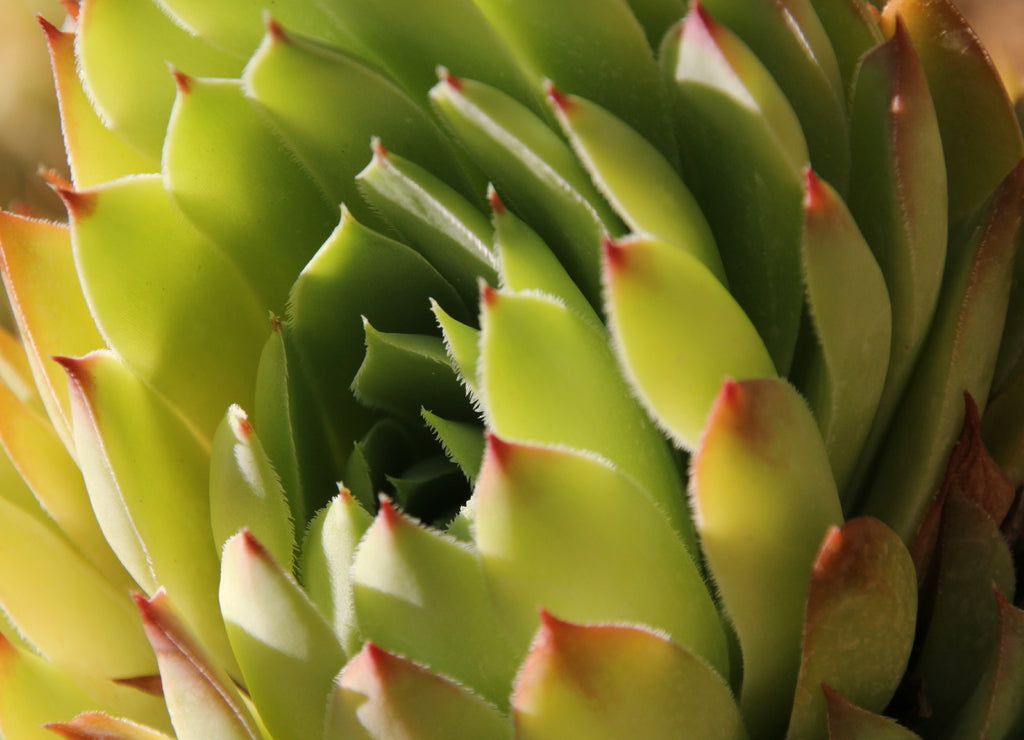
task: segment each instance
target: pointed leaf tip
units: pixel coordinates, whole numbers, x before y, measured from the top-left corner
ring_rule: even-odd
[[[265,13],[265,26],[267,34],[273,41],[278,42],[287,43],[289,39],[284,29],[279,22],[268,13]]]
[[[561,91],[548,79],[544,84],[544,92],[554,106],[563,113],[569,114],[574,106],[572,100],[566,94]]]
[[[72,218],[76,219],[80,219],[89,215],[95,207],[96,199],[95,194],[76,191],[71,188],[57,186],[55,189],[58,196],[60,197]]]
[[[623,243],[615,241],[610,235],[606,234],[602,236],[602,250],[605,261],[609,270],[620,270],[626,266],[626,255],[627,247]]]
[[[232,404],[229,408],[228,417],[234,436],[241,441],[246,441],[253,435],[254,429],[244,410],[236,404]]]
[[[73,21],[78,21],[80,9],[80,0],[60,0],[60,3],[66,12]]]
[[[58,363],[65,371],[70,381],[84,391],[89,385],[90,381],[90,376],[86,373],[87,357],[51,356],[51,359]]]
[[[841,528],[837,526],[831,526],[827,531],[824,538],[817,558],[814,564],[813,569],[815,573],[823,572],[827,572],[831,570],[831,565],[840,555],[843,549],[843,537]]]
[[[489,183],[487,190],[487,197],[492,210],[494,214],[499,216],[505,214],[505,206],[493,185]]]
[[[825,203],[826,195],[825,186],[823,182],[816,174],[810,166],[805,168],[804,175],[805,190],[804,207],[808,210],[819,208]]]
[[[458,77],[451,74],[447,67],[442,66],[438,66],[436,72],[439,80],[447,84],[458,92],[462,92],[463,85],[462,80]]]
[[[398,511],[389,497],[383,494],[379,495],[379,505],[378,516],[386,528],[391,529],[395,527],[401,521],[401,515]]]
[[[182,94],[186,94],[189,92],[191,83],[191,78],[187,75],[179,70],[171,68],[171,73],[174,79],[178,91]]]
[[[484,280],[480,280],[480,285],[481,303],[487,308],[493,308],[498,299],[498,292]]]
[[[269,557],[265,548],[254,535],[248,527],[241,529],[238,535],[247,555],[253,558],[261,559],[265,559]]]
[[[384,147],[379,137],[375,136],[371,138],[371,150],[376,160],[385,160],[389,153],[386,147]]]
[[[68,190],[74,190],[74,184],[55,170],[51,168],[40,168],[39,174],[52,188],[57,189],[62,188]]]
[[[504,467],[507,461],[512,444],[502,439],[492,432],[488,431],[486,434],[486,454],[488,460],[492,460],[499,467]]]
[[[44,17],[40,14],[36,14],[36,20],[42,28],[47,37],[48,41],[52,43],[62,32],[56,26],[51,23]]]

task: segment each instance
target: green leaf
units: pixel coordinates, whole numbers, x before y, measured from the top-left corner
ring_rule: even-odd
[[[474,482],[479,473],[485,448],[484,430],[480,425],[444,419],[423,408],[421,415],[443,447],[449,458],[458,465],[470,483]]]
[[[362,221],[373,227],[383,223],[364,202],[352,178],[369,162],[371,137],[381,137],[391,149],[418,163],[465,196],[480,198],[480,192],[475,192],[453,148],[429,114],[393,82],[360,59],[288,32],[275,22],[270,22],[262,44],[247,66],[242,79],[245,92],[257,101],[305,164],[324,185],[331,203],[342,203]],[[416,92],[423,95],[433,82],[433,63],[424,68],[428,78]],[[346,3],[346,13],[355,3]],[[373,99],[373,105],[363,104]]]
[[[689,450],[696,449],[708,413],[724,378],[774,377],[774,365],[754,326],[725,288],[705,266],[688,253],[658,239],[643,236],[605,243],[604,271],[605,275],[607,310],[615,350],[636,395],[659,424],[668,431],[678,445]]]
[[[657,69],[642,29],[626,3],[615,0],[563,0],[556,4],[540,0],[521,0],[513,4],[497,0],[475,0],[477,5],[531,75],[535,85],[549,79],[561,89],[594,101],[633,127],[656,146],[672,162],[675,158],[675,144],[669,124],[668,107]],[[614,58],[615,64],[604,63]]]
[[[18,399],[5,384],[0,383],[0,442],[21,476],[31,489],[34,499],[27,507],[10,494],[11,486],[6,487],[3,497],[30,512],[37,512],[47,524],[55,523],[68,540],[110,583],[125,589],[133,587],[131,579],[116,558],[99,527],[92,509],[81,473],[51,425],[36,411]]]
[[[622,121],[587,99],[563,93],[549,86],[548,95],[559,121],[578,155],[600,191],[633,232],[651,236],[670,243],[696,257],[725,285],[726,281],[724,268],[709,227],[696,202],[670,163],[650,143]]]
[[[572,737],[594,740],[639,737],[655,740],[686,737],[695,740],[744,740],[747,736],[742,718],[726,682],[703,661],[660,634],[643,628],[611,625],[589,626],[576,625],[543,612],[539,631],[517,681],[513,702],[516,737],[525,740],[559,740]]]
[[[775,737],[785,731],[799,667],[802,624],[809,579],[818,548],[829,527],[840,524],[843,519],[826,452],[813,417],[798,393],[782,379],[760,379],[725,383],[713,408],[700,447],[692,463],[690,482],[694,516],[709,569],[720,594],[725,613],[735,627],[743,656],[743,680],[739,702],[751,728],[757,728],[758,737]]]
[[[376,510],[379,492],[388,488],[388,476],[399,474],[415,462],[418,456],[428,447],[432,453],[436,449],[430,444],[428,435],[424,434],[415,424],[403,423],[391,417],[385,417],[377,420],[361,439],[354,443],[341,479],[364,509],[371,512]]]
[[[300,575],[302,583],[310,598],[320,611],[331,623],[339,641],[347,654],[354,654],[360,645],[352,599],[351,568],[358,543],[371,524],[372,518],[359,504],[345,488],[341,487],[338,494],[311,522],[303,542]]]
[[[330,698],[324,740],[467,740],[512,738],[508,721],[495,707],[451,680],[430,672],[423,667],[368,642],[339,675],[337,685]]]
[[[71,385],[76,447],[92,505],[107,540],[128,571],[145,591],[152,594],[161,585],[172,595],[189,624],[224,665],[234,664],[216,599],[220,568],[211,530],[208,489],[209,456],[208,452],[170,407],[109,352],[98,351],[77,359],[61,358]]]
[[[296,740],[320,737],[323,731],[324,709],[334,678],[345,662],[345,653],[332,628],[295,581],[246,528],[225,544],[220,585],[220,603],[231,642],[249,692],[262,720],[274,738]]]
[[[559,261],[548,245],[527,224],[506,208],[492,185],[488,190],[488,197],[491,205],[496,249],[499,255],[500,287],[511,291],[524,291],[535,290],[557,297],[596,328],[602,328],[601,318]]]
[[[0,557],[0,600],[7,615],[17,628],[50,661],[68,669],[112,679],[153,674],[156,667],[126,589],[112,583],[83,557],[71,543],[30,514],[0,498],[0,541],[4,542]]]
[[[71,215],[72,244],[85,296],[106,342],[138,375],[169,399],[206,439],[210,438],[230,403],[251,404],[254,392],[255,370],[270,327],[258,299],[237,269],[210,240],[189,224],[167,194],[158,175],[142,175],[109,183],[85,192],[61,192]]]
[[[496,259],[491,249],[493,230],[484,215],[472,204],[442,180],[419,166],[385,149],[378,139],[373,140],[373,160],[355,179],[360,191],[374,210],[403,237],[403,241],[423,255],[456,289],[466,305],[472,305],[478,297],[478,280],[497,281]]]
[[[117,134],[106,127],[86,95],[77,68],[75,54],[75,34],[62,31],[40,17],[39,21],[47,37],[60,112],[64,143],[73,183],[79,189],[87,188],[128,174],[159,171],[159,154],[147,157]]]
[[[373,416],[353,398],[349,387],[365,355],[363,316],[382,332],[419,333],[428,334],[437,332],[429,301],[433,299],[458,318],[467,313],[454,289],[414,250],[365,228],[346,212],[336,230],[306,267],[292,290],[286,340],[293,409],[292,415],[297,445],[307,445],[298,451],[302,465],[316,472],[316,485],[330,496],[342,473],[353,443],[370,428]],[[311,502],[317,495],[307,489]],[[304,419],[307,427],[298,425]]]
[[[550,297],[527,293],[499,293],[485,287],[482,303],[482,325],[480,369],[483,410],[488,428],[505,440],[555,445],[594,452],[608,460],[625,475],[634,478],[659,506],[692,554],[697,552],[680,474],[667,443],[634,398],[632,390],[620,374],[606,335]]]
[[[242,71],[240,60],[211,46],[204,38],[192,35],[177,25],[161,11],[153,0],[139,0],[135,2],[113,2],[109,0],[85,0],[79,9],[76,54],[85,89],[98,113],[110,128],[128,140],[147,158],[159,159],[175,92],[168,65],[199,75],[215,77],[235,77]]]
[[[860,707],[880,713],[892,697],[905,670],[914,640],[917,612],[917,576],[909,553],[898,536],[878,520],[860,516],[828,532],[813,566],[805,610],[801,664],[787,738],[824,738],[828,736],[826,699],[820,688],[824,683]]]
[[[829,740],[920,740],[919,736],[899,725],[893,719],[881,716],[860,708],[845,699],[838,693],[827,686],[823,686],[828,705]]]
[[[963,392],[981,400],[981,413],[992,379],[1007,305],[1018,233],[1024,214],[1024,161],[1002,183],[967,248],[957,253],[945,276],[936,315],[918,363],[884,445],[879,465],[864,510],[890,524],[907,543],[912,539],[942,477],[946,459],[964,422]],[[919,434],[922,427],[931,431],[926,435]]]
[[[681,143],[682,174],[710,224],[727,274],[730,290],[760,333],[780,374],[788,372],[796,343],[802,305],[802,287],[800,283],[801,173],[807,164],[807,151],[796,115],[767,70],[738,37],[712,19],[698,3],[677,31],[669,35],[661,54],[675,94],[677,135]]]
[[[338,223],[339,209],[326,195],[320,182],[300,163],[256,104],[244,96],[241,81],[200,79],[177,75],[178,93],[168,128],[162,161],[165,185],[184,214],[227,253],[257,292],[265,309],[281,312],[295,278]]]
[[[620,470],[591,454],[559,448],[516,444],[490,434],[483,467],[474,494],[474,536],[487,584],[515,640],[525,648],[538,626],[538,609],[549,610],[577,623],[627,622],[647,625],[664,633],[723,676],[729,672],[726,642],[721,620],[696,563],[656,503]]]
[[[379,332],[365,319],[366,355],[352,383],[354,396],[367,406],[390,412],[407,419],[417,419],[423,406],[446,417],[469,421],[475,419],[475,414],[445,352],[442,340],[434,336]]]
[[[814,412],[829,454],[834,477],[840,490],[844,493],[872,424],[885,383],[892,329],[892,314],[885,279],[850,213],[834,189],[808,169],[804,204],[803,269],[809,311],[818,344],[799,368],[796,383],[807,397]]]
[[[169,727],[163,702],[159,698],[91,676],[72,675],[32,653],[16,647],[0,635],[0,732],[4,737],[28,740],[52,740],[56,736],[44,727],[48,723],[61,722],[85,711],[100,708],[111,713],[130,716],[138,721],[164,729]]]
[[[886,5],[882,18],[882,29],[889,37],[901,21],[918,54],[934,100],[948,177],[949,223],[954,228],[965,224],[984,203],[1007,173],[1024,155],[1024,141],[1009,98],[988,53],[956,7],[948,0],[895,0]]]
[[[785,0],[778,2],[767,0],[702,0],[702,4],[712,16],[729,28],[750,47],[778,83],[799,119],[807,141],[811,162],[817,172],[843,192],[850,170],[850,151],[846,144],[848,127],[845,106],[845,93],[835,53],[810,0]]]
[[[939,131],[927,83],[908,35],[900,25],[892,38],[868,54],[859,68],[851,106],[853,166],[848,204],[885,277],[892,308],[892,338],[885,387],[854,483],[859,484],[880,443],[919,354],[936,306],[946,258],[947,220],[945,190],[946,171],[942,161]]]
[[[649,45],[653,50],[657,50],[659,45],[669,28],[685,15],[687,8],[687,3],[682,0],[627,0],[632,12],[643,28]]]
[[[231,405],[213,437],[210,470],[210,516],[215,545],[219,548],[244,527],[255,534],[276,561],[291,570],[295,542],[290,508],[279,478],[245,412],[238,405]]]
[[[444,310],[435,300],[431,299],[431,309],[441,330],[446,351],[454,365],[471,401],[476,405],[479,397],[478,365],[480,353],[479,345],[480,331],[455,319]]]
[[[175,613],[165,592],[161,588],[150,600],[137,594],[135,598],[149,639],[158,660],[163,694],[177,738],[217,738],[225,740],[261,740],[261,735],[231,680],[218,663],[213,662]]]
[[[604,202],[567,144],[531,111],[502,92],[476,81],[457,78],[441,69],[442,81],[431,90],[430,97],[434,107],[457,141],[466,149],[499,191],[503,200],[536,230],[551,247],[593,306],[600,305],[599,246],[601,235],[607,231],[621,232],[617,218]]]
[[[988,669],[961,713],[955,732],[956,737],[983,737],[989,740],[1008,740],[1019,735],[1024,729],[1024,650],[1024,611],[1013,606],[999,591],[995,590],[999,614],[998,642]]]
[[[933,597],[922,596],[924,612],[931,615],[924,631],[917,663],[911,667],[923,680],[932,714],[917,727],[923,735],[946,737],[955,724],[959,713],[983,678],[994,651],[998,647],[1000,623],[998,603],[992,592],[994,587],[1011,598],[1014,591],[1013,562],[1005,540],[996,525],[980,505],[959,495],[952,495],[944,502]]]
[[[40,395],[54,428],[67,448],[74,455],[75,446],[72,439],[67,381],[63,369],[49,358],[56,355],[75,356],[105,346],[88,308],[76,271],[69,232],[64,226],[25,218],[0,212],[0,267],[7,293]]]
[[[859,64],[864,54],[885,40],[878,22],[865,0],[809,0],[827,34],[834,51],[843,85],[843,92],[847,96],[851,93]]]
[[[500,707],[507,707],[513,676],[525,646],[515,647],[500,625],[500,616],[491,600],[475,552],[445,535],[423,527],[398,512],[389,500],[383,497],[377,517],[359,547],[352,571],[355,611],[362,635],[385,649],[426,665],[432,670],[456,679]]]

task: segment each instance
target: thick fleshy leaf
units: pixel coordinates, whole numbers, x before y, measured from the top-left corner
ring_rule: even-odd
[[[73,183],[78,189],[87,188],[112,179],[133,173],[156,172],[160,169],[158,153],[148,158],[104,125],[85,93],[77,69],[75,55],[75,34],[62,31],[40,17],[40,23],[47,37],[59,106],[65,147]]]
[[[704,265],[688,253],[658,239],[643,236],[604,242],[604,264],[607,310],[615,350],[636,393],[655,420],[670,433],[677,444],[691,451],[696,448],[708,413],[725,377],[740,379],[775,375],[773,362],[751,321],[724,287]]]
[[[532,226],[551,247],[593,306],[599,305],[600,285],[598,252],[601,235],[606,231],[622,231],[617,218],[604,201],[566,143],[531,111],[502,92],[476,81],[457,78],[442,70],[442,80],[429,93],[433,105],[458,142],[465,147],[500,193],[503,200]]]
[[[54,427],[69,451],[73,451],[67,382],[61,367],[50,359],[54,355],[80,355],[105,345],[90,313],[81,289],[73,257],[70,235],[66,227],[0,212],[0,262],[5,286],[43,403]]]
[[[835,53],[810,0],[785,0],[778,2],[766,0],[701,0],[701,4],[719,21],[736,33],[762,61],[792,105],[806,137],[812,165],[827,180],[843,192],[849,174],[850,152],[846,144],[847,124],[845,106],[845,94]]]
[[[1024,141],[1009,98],[988,53],[953,3],[948,0],[894,0],[886,5],[882,18],[882,26],[887,35],[892,35],[895,26],[903,23],[920,59],[934,100],[948,175],[949,220],[952,227],[963,225],[983,204],[1007,173],[1024,155]]]
[[[613,740],[625,737],[665,740],[684,737],[696,740],[744,740],[747,736],[742,718],[726,682],[700,659],[657,632],[630,626],[583,626],[563,621],[544,611],[537,636],[517,680],[513,704],[516,737],[525,740],[559,740],[570,737]]]
[[[824,690],[828,705],[829,740],[920,740],[919,736],[899,725],[893,719],[878,715],[858,707],[845,699],[835,691],[824,685]]]
[[[442,528],[457,515],[460,509],[471,495],[464,476],[456,465],[442,454],[423,456],[412,465],[397,475],[388,475],[387,481],[395,499],[408,514]]]
[[[435,300],[431,299],[431,310],[441,331],[446,351],[455,367],[471,401],[477,406],[479,395],[478,368],[480,352],[479,344],[480,332],[477,328],[467,325],[449,315]]]
[[[954,726],[958,715],[983,677],[998,643],[1000,625],[998,603],[992,592],[993,586],[1011,599],[1014,591],[1013,563],[1007,545],[998,528],[981,506],[959,495],[952,495],[945,502],[936,558],[934,596],[922,595],[922,609],[930,616],[921,643],[919,657],[911,669],[922,678],[931,715],[916,727],[924,735],[940,734]]]
[[[166,712],[161,699],[93,677],[76,676],[85,682],[76,681],[72,675],[32,653],[18,648],[0,635],[0,732],[4,737],[28,740],[53,740],[56,736],[44,727],[48,723],[65,721],[83,712],[99,709],[119,715],[129,715],[135,720],[162,729],[169,729]]]
[[[841,523],[843,519],[827,456],[813,416],[798,393],[782,379],[763,379],[740,382],[726,381],[711,412],[700,447],[692,463],[691,488],[695,521],[710,571],[717,586],[725,612],[736,629],[743,656],[743,681],[739,703],[755,737],[771,738],[783,733],[789,716],[800,660],[801,631],[809,578],[818,548],[828,528]]]
[[[861,57],[872,48],[883,42],[884,38],[877,19],[864,0],[810,0],[824,29],[828,36],[835,54],[843,84],[843,93],[848,96],[851,91]]]
[[[675,159],[675,144],[668,121],[668,108],[658,72],[642,30],[626,3],[615,0],[567,0],[554,4],[541,0],[525,0],[512,4],[498,0],[475,0],[476,4],[532,75],[534,84],[549,79],[562,90],[588,98],[610,111],[637,130],[671,160]],[[602,64],[592,56],[596,54],[616,60],[615,64]]]
[[[452,146],[429,115],[393,82],[358,59],[292,34],[271,20],[261,46],[248,65],[243,78],[245,89],[265,110],[309,169],[317,174],[332,202],[343,203],[361,220],[374,227],[382,223],[361,197],[352,178],[369,163],[371,137],[380,137],[390,149],[418,163],[465,196],[480,198],[480,193],[473,191]],[[424,94],[433,82],[433,69],[439,59],[423,69],[427,76],[417,93]],[[372,3],[346,3],[346,13],[352,6]],[[408,2],[402,20],[414,5]]]
[[[175,93],[173,80],[168,73],[168,64],[199,75],[234,77],[241,72],[240,60],[211,47],[203,38],[194,36],[178,26],[159,9],[153,0],[142,0],[128,3],[109,0],[82,0],[78,16],[79,33],[76,38],[77,57],[87,93],[103,120],[150,159],[159,159],[161,149]],[[125,75],[125,68],[130,68],[133,74]],[[144,34],[137,32],[141,28],[147,29]]]
[[[780,373],[788,372],[795,346],[802,305],[802,286],[800,280],[800,243],[802,186],[801,174],[809,159],[797,117],[770,74],[741,40],[712,18],[697,3],[680,26],[667,37],[661,60],[675,93],[677,136],[681,142],[682,173],[709,223],[722,258],[731,291],[759,331]]]
[[[497,277],[495,257],[491,250],[492,229],[485,216],[472,204],[443,181],[418,165],[385,149],[378,139],[373,139],[373,161],[355,178],[360,191],[375,211],[402,236],[404,242],[418,251],[456,288],[467,305],[475,301],[478,292],[477,281],[483,279],[493,283]]]
[[[488,586],[517,643],[527,644],[537,628],[538,609],[547,609],[577,623],[618,622],[644,624],[663,632],[723,675],[729,675],[727,648],[721,620],[697,566],[657,505],[622,472],[590,454],[511,443],[492,435],[474,494],[474,537]]]
[[[76,447],[92,505],[107,540],[129,572],[145,591],[152,594],[160,586],[165,587],[203,642],[228,667],[233,664],[217,602],[219,563],[211,532],[208,493],[209,456],[207,451],[171,408],[110,353],[102,350],[77,359],[62,358],[71,389]]]
[[[507,707],[515,670],[526,646],[514,646],[500,624],[500,616],[491,600],[475,552],[447,536],[425,528],[398,512],[389,500],[383,499],[377,516],[358,549],[352,571],[355,610],[362,635],[382,647],[428,666],[432,670],[458,680],[500,707]]]
[[[206,439],[210,438],[230,403],[252,404],[257,363],[270,329],[258,299],[237,269],[212,242],[187,222],[166,192],[158,175],[143,175],[113,182],[85,192],[61,192],[71,216],[72,242],[85,296],[106,343],[141,377],[169,399]]]
[[[302,740],[321,737],[323,731],[324,709],[333,679],[345,662],[345,653],[330,625],[294,580],[248,530],[244,530],[225,544],[220,587],[220,603],[230,639],[249,693],[268,731],[280,740]]]
[[[485,448],[484,430],[480,425],[444,419],[424,409],[421,413],[424,420],[435,434],[449,458],[458,465],[470,483],[474,482],[479,473]]]
[[[999,632],[998,641],[991,663],[960,716],[954,736],[959,737],[983,737],[989,740],[1010,740],[1024,732],[1024,611],[1015,607],[996,589],[995,594],[999,611]]]
[[[885,387],[854,483],[858,484],[879,445],[906,384],[931,321],[940,289],[946,253],[947,227],[945,176],[939,132],[926,80],[910,39],[900,24],[891,40],[868,54],[859,69],[851,106],[853,164],[848,204],[885,277],[892,309],[892,336]]]
[[[371,512],[376,510],[379,493],[388,488],[388,476],[399,475],[417,460],[429,443],[421,444],[429,437],[419,429],[407,423],[403,423],[391,417],[386,417],[377,420],[362,438],[354,443],[341,480],[364,509]]]
[[[446,417],[470,421],[475,415],[448,357],[441,339],[427,335],[378,332],[368,321],[364,321],[366,340],[366,355],[352,383],[354,396],[367,406],[390,412],[407,419],[417,419],[423,406]]]
[[[112,679],[153,674],[156,667],[126,590],[112,584],[63,537],[11,503],[0,499],[0,598],[3,609],[21,634],[25,635],[47,659],[63,667]]]
[[[941,479],[948,454],[960,430],[964,420],[963,392],[967,392],[981,403],[987,398],[992,378],[1008,299],[1018,235],[1024,213],[1024,161],[1004,181],[991,200],[981,224],[975,231],[968,248],[957,254],[947,270],[936,315],[910,383],[885,442],[877,472],[864,510],[888,522],[908,543],[912,539]],[[931,431],[925,435],[920,434],[922,427]]]
[[[633,129],[598,105],[577,96],[563,94],[551,86],[547,92],[560,123],[598,188],[633,232],[652,236],[672,244],[697,258],[722,282],[726,282],[725,271],[709,227],[696,202],[670,162],[649,142]]]
[[[601,318],[548,246],[532,228],[505,207],[496,190],[492,186],[488,188],[488,196],[492,211],[495,245],[499,257],[500,287],[511,291],[523,291],[536,290],[559,298],[570,308],[597,328],[602,326]]]
[[[482,303],[481,372],[481,394],[488,428],[505,440],[563,446],[597,453],[639,484],[661,508],[692,554],[697,552],[680,474],[667,443],[636,401],[620,373],[606,335],[550,297],[527,293],[499,293],[485,287]]]
[[[685,15],[687,8],[687,3],[682,0],[627,0],[634,15],[640,23],[644,30],[650,47],[656,51],[669,28]]]
[[[457,684],[397,655],[392,654],[369,642],[349,663],[339,676],[330,700],[323,740],[467,740],[511,738],[511,726],[497,709]]]
[[[112,717],[102,712],[89,712],[78,715],[69,721],[46,724],[47,729],[68,740],[171,740],[170,736],[156,730],[125,719]]]
[[[0,384],[0,442],[44,511],[57,524],[68,539],[111,583],[129,590],[133,584],[104,538],[92,510],[82,475],[54,430],[41,414],[24,403],[4,384]]]
[[[340,479],[353,442],[369,430],[374,416],[354,399],[349,386],[365,356],[364,318],[380,331],[431,334],[437,331],[429,300],[434,299],[455,317],[464,319],[468,313],[451,285],[416,251],[366,228],[345,212],[338,227],[301,274],[290,296],[290,317],[285,327],[291,389],[292,417],[301,465],[313,474],[318,493],[306,490],[310,502],[328,499]]]
[[[887,287],[882,272],[845,205],[833,188],[808,169],[804,204],[803,269],[809,311],[817,339],[817,346],[799,369],[797,384],[808,398],[817,419],[827,448],[838,487],[843,492],[869,432],[885,382],[892,328],[892,315]]]
[[[906,667],[913,644],[917,612],[917,580],[912,559],[899,537],[878,520],[862,516],[829,531],[814,563],[807,595],[800,672],[787,738],[828,738],[827,708],[821,685],[826,684],[863,709],[880,713],[892,697]]]
[[[16,329],[0,326],[0,384],[4,385],[17,401],[36,411],[42,410],[43,406],[38,392],[34,385],[31,366],[20,336],[15,334]]]
[[[211,525],[215,544],[219,548],[244,527],[253,533],[276,561],[287,570],[291,569],[295,544],[290,507],[278,476],[245,412],[236,405],[232,405],[213,437],[210,471],[210,497]]]
[[[178,93],[166,137],[162,161],[165,184],[184,214],[229,255],[253,286],[266,309],[282,312],[292,283],[338,222],[338,206],[329,200],[319,182],[285,145],[264,114],[244,94],[239,81],[190,78],[177,74]]]
[[[994,458],[1016,488],[1024,481],[1024,427],[1020,423],[1020,419],[1024,417],[1024,364],[1012,378],[1007,381],[997,395],[990,398],[982,422],[982,432],[985,443]]]
[[[261,740],[262,736],[232,682],[219,665],[212,661],[174,612],[166,593],[161,589],[149,600],[141,596],[135,598],[149,639],[158,660],[163,693],[176,736],[180,738],[221,738],[225,740]]]
[[[352,600],[351,568],[358,543],[371,524],[372,518],[343,486],[338,495],[311,522],[303,544],[300,571],[301,581],[310,598],[320,611],[331,623],[340,643],[348,654],[354,654],[358,648],[358,637]]]

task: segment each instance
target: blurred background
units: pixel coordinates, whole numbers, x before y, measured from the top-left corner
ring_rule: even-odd
[[[58,0],[0,0],[0,207],[11,209],[27,209],[40,215],[60,218],[63,212],[60,202],[36,173],[41,166],[66,172],[61,144],[58,117],[43,34],[34,17],[39,12],[58,25],[65,14]],[[991,51],[993,58],[1010,84],[1020,91],[1024,86],[1024,0],[955,0]]]

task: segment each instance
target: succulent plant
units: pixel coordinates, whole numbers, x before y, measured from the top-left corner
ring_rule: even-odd
[[[1024,510],[1024,259],[1016,260],[1024,208],[1024,143],[1012,102],[981,45],[949,0],[892,0],[882,9],[858,0],[517,0],[280,0],[266,14],[244,2],[80,0],[61,29],[45,21],[71,176],[48,175],[67,208],[66,225],[0,212],[0,267],[17,328],[0,339],[0,703],[0,736],[30,738],[488,738],[1014,738],[1024,733],[1024,621],[1018,584]]]

